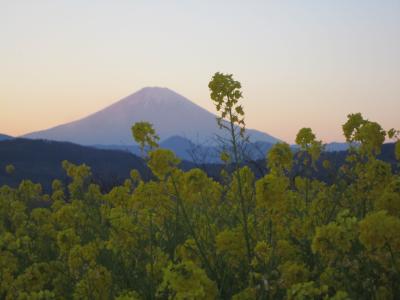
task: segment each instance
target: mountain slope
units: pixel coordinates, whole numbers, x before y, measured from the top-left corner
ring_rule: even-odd
[[[0,141],[8,140],[13,139],[13,137],[5,134],[0,134]]]
[[[93,182],[99,184],[101,188],[108,191],[115,186],[123,184],[124,180],[130,177],[130,173],[132,169],[138,170],[143,180],[149,180],[152,176],[151,172],[143,159],[125,150],[124,151],[109,149],[98,149],[66,142],[62,142],[16,138],[0,142],[0,187],[5,184],[15,187],[23,180],[30,180],[36,183],[41,183],[45,191],[50,192],[53,179],[59,179],[63,181],[66,186],[69,181],[65,172],[62,168],[62,161],[67,160],[75,164],[87,164],[91,169]],[[220,173],[221,165],[213,164],[203,164],[202,166],[209,176],[216,178]],[[182,161],[178,166],[183,170],[188,170],[198,166],[190,162]],[[8,174],[4,168],[9,164],[14,165],[15,169],[14,174]]]
[[[15,187],[25,178],[42,184],[46,192],[51,191],[51,184],[54,179],[60,179],[67,185],[68,179],[61,166],[62,160],[67,160],[76,164],[86,164],[91,167],[94,182],[99,184],[105,190],[109,190],[117,184],[122,184],[129,176],[131,169],[136,169],[140,172],[143,179],[147,180],[151,178],[151,174],[144,161],[137,156],[125,151],[96,149],[92,147],[87,147],[70,143],[38,140],[18,139],[19,138],[0,142],[0,186],[6,184]],[[346,151],[323,152],[318,164],[320,170],[315,174],[319,179],[328,181],[332,173],[326,171],[321,165],[324,160],[330,161],[333,170],[337,170],[345,161]],[[228,168],[223,164],[205,164],[201,162],[194,163],[182,161],[179,167],[185,171],[197,167],[202,168],[207,174],[215,179],[219,178],[220,170]],[[394,143],[382,145],[382,152],[379,156],[380,159],[391,164],[394,171],[399,173],[399,167],[394,154]],[[253,170],[258,178],[265,175],[266,169],[265,155],[262,159],[248,164]],[[7,174],[5,167],[9,164],[13,164],[16,171],[12,174]],[[293,173],[300,168],[295,165]],[[175,138],[168,143],[175,143]]]
[[[215,115],[195,104],[186,98],[166,88],[152,87],[154,88],[144,88],[133,94],[102,110],[79,120],[45,130],[31,133],[23,136],[29,138],[36,138],[60,141],[67,141],[85,145],[127,145],[132,144],[131,127],[134,122],[145,121],[151,122],[162,140],[178,135],[194,141],[208,141],[218,134],[222,134],[216,123]],[[247,130],[253,141],[261,141],[274,143],[279,140],[261,131]]]
[[[22,180],[28,179],[42,184],[48,192],[54,179],[61,179],[65,182],[67,178],[61,164],[64,159],[76,164],[88,164],[92,169],[94,180],[105,188],[109,188],[117,184],[121,184],[125,178],[129,178],[130,171],[133,169],[139,170],[143,177],[147,178],[150,174],[143,160],[136,156],[126,152],[114,150],[104,150],[63,142],[22,139],[19,138],[0,142],[0,187],[4,184],[15,186]],[[12,175],[5,173],[5,166],[9,164],[15,165],[15,171]]]

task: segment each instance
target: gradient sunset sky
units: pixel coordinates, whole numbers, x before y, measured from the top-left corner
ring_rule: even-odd
[[[248,127],[258,129],[292,143],[299,127],[311,127],[324,142],[342,141],[341,126],[350,112],[362,112],[365,117],[378,122],[388,129],[392,127],[400,129],[400,0],[326,0],[202,1],[36,1],[0,0],[0,133],[18,135],[54,126],[83,117],[105,107],[145,86],[160,86],[172,89],[212,112],[214,108],[209,98],[208,82],[215,71],[230,73],[243,84],[244,105]]]

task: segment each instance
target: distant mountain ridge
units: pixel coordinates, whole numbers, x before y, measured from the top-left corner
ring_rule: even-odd
[[[30,180],[36,183],[41,183],[45,191],[50,193],[53,179],[58,179],[62,180],[66,186],[70,182],[62,168],[62,161],[67,160],[72,163],[77,164],[85,164],[91,167],[94,182],[101,185],[101,187],[108,191],[117,185],[123,184],[124,180],[130,178],[130,172],[134,169],[139,171],[143,180],[149,180],[152,176],[151,172],[143,159],[133,154],[126,151],[120,151],[112,149],[97,149],[92,147],[84,146],[68,142],[61,142],[37,139],[37,140],[18,138],[8,140],[0,141],[0,186],[6,184],[15,187],[23,180]],[[203,165],[207,170],[209,175],[217,176],[220,172],[220,165]],[[197,166],[191,162],[183,161],[178,166],[183,170],[189,170]],[[8,164],[12,164],[15,168],[15,172],[11,175],[6,172],[5,168]]]
[[[13,139],[13,137],[5,134],[0,134],[0,141],[8,140]]]
[[[220,156],[220,149],[218,145],[197,144],[181,136],[172,136],[160,142],[159,144],[161,148],[172,150],[178,157],[184,160],[200,163],[221,163]],[[264,159],[269,150],[273,147],[273,143],[258,141],[256,142],[248,143],[243,150],[246,159],[251,160],[255,160]],[[141,151],[138,145],[130,144],[132,145],[91,145],[92,147],[100,149],[107,149],[118,150],[132,153],[141,156]],[[350,146],[346,143],[333,142],[326,144],[324,150],[328,152],[346,151]],[[292,151],[297,151],[299,147],[296,145],[291,145]]]
[[[172,150],[179,158],[184,160],[199,163],[221,163],[220,154],[221,149],[218,145],[198,144],[195,143],[190,140],[180,136],[172,136],[160,142],[159,146],[164,149]],[[265,155],[274,144],[272,143],[257,141],[258,142],[248,143],[243,150],[245,155],[248,160],[256,160],[265,158]],[[141,156],[141,151],[138,145],[132,145],[90,145],[93,147],[99,149],[107,149],[118,150],[132,153]]]
[[[218,128],[215,115],[168,88],[152,87],[147,87],[99,111],[81,119],[45,130],[30,133],[23,136],[27,138],[52,140],[57,141],[66,141],[86,145],[133,145],[133,141],[131,133],[131,126],[136,122],[147,121],[153,124],[162,141],[174,136],[180,136],[196,143],[202,143],[207,142],[212,144],[215,135],[224,135],[223,131]],[[277,143],[279,139],[260,131],[249,129],[247,131],[252,141],[259,141],[271,143]]]
[[[76,164],[86,164],[92,168],[94,182],[98,183],[108,191],[117,184],[122,184],[130,175],[131,169],[136,169],[141,173],[143,180],[151,179],[151,173],[144,160],[128,152],[112,150],[102,150],[66,142],[58,142],[42,140],[34,140],[14,138],[9,140],[0,141],[0,185],[7,184],[15,187],[23,180],[27,179],[37,182],[42,183],[45,191],[50,192],[53,179],[61,179],[65,185],[69,182],[61,166],[63,159]],[[195,163],[182,161],[179,167],[184,170],[200,167],[215,179],[219,178],[220,171],[227,166],[220,163],[211,164]],[[382,152],[378,158],[390,163],[396,172],[400,170],[394,154],[395,143],[382,145]],[[346,151],[337,151],[333,152],[323,152],[318,164],[327,159],[334,166],[339,167],[344,163],[346,156]],[[266,171],[265,155],[262,159],[248,163],[258,177],[264,176]],[[9,164],[15,165],[15,172],[11,175],[6,172],[4,167]],[[329,172],[322,168],[318,176],[322,179],[329,177]]]

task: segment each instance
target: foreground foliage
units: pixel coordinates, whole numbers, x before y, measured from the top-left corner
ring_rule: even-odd
[[[223,182],[216,182],[199,169],[184,172],[176,168],[180,160],[171,152],[157,147],[158,138],[150,123],[141,122],[131,129],[141,148],[155,179],[143,182],[138,171],[133,171],[123,185],[114,187],[109,193],[103,194],[98,186],[90,182],[91,170],[86,164],[78,166],[65,161],[63,167],[71,180],[67,186],[57,179],[53,183],[53,192],[49,195],[43,194],[40,186],[25,180],[15,189],[6,186],[0,187],[0,298],[13,299],[284,299],[400,299],[400,176],[392,172],[390,165],[376,159],[385,138],[398,139],[398,132],[394,130],[384,131],[379,124],[366,120],[359,114],[350,115],[343,129],[347,141],[358,145],[349,152],[346,164],[332,174],[333,184],[327,184],[311,177],[323,147],[309,127],[301,129],[296,139],[300,151],[295,157],[288,144],[278,143],[267,155],[269,174],[257,181],[249,167],[242,167],[238,141],[245,138],[244,113],[239,101],[241,97],[240,84],[229,75],[217,73],[210,83],[211,96],[221,114],[218,124],[232,136],[221,157],[233,171],[222,171]],[[302,167],[298,176],[290,175],[294,160],[300,160]],[[332,172],[328,162],[323,162],[326,172]],[[397,141],[396,154],[400,159],[400,147]],[[8,165],[7,172],[18,171]]]

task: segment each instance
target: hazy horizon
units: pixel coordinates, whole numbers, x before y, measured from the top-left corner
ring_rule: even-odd
[[[238,1],[189,3],[183,2],[130,1],[114,2],[101,1],[82,3],[78,1],[1,1],[0,6],[0,17],[2,21],[0,47],[0,133],[18,135],[48,128],[79,119],[104,108],[144,87],[151,86],[168,87],[211,112],[215,112],[207,86],[212,75],[217,71],[234,74],[234,78],[242,82],[247,126],[264,132],[291,143],[300,127],[311,127],[324,142],[343,141],[341,127],[348,113],[361,112],[366,118],[379,122],[386,129],[400,127],[400,38],[400,1],[355,0],[307,1],[248,1],[245,5]]]

